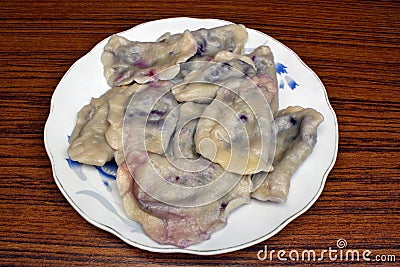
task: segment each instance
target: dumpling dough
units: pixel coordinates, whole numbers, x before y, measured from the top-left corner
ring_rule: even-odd
[[[231,53],[232,52],[222,51],[215,55],[214,59],[204,64],[199,68],[191,68],[190,65],[199,63],[188,62],[183,64],[184,68],[195,69],[188,73],[179,84],[177,84],[172,88],[172,92],[178,101],[182,102],[187,101],[203,102],[207,103],[211,102],[220,88],[228,83],[232,84],[234,79],[237,82],[241,82],[241,80],[247,76],[254,76],[256,71],[253,63],[250,58],[244,56]]]
[[[107,119],[109,112],[108,100],[115,95],[123,92],[127,87],[116,87],[109,90],[104,94],[98,98],[92,98],[90,104],[86,105],[78,112],[76,124],[70,138],[70,145],[68,149],[68,154],[72,160],[91,165],[101,166],[113,158],[114,150],[107,141],[105,137],[105,133],[110,125]]]
[[[239,181],[242,175],[226,172],[217,164],[215,164],[204,158],[200,158],[196,160],[188,160],[181,158],[166,157],[157,154],[139,151],[133,151],[126,155],[126,162],[131,173],[135,178],[136,183],[147,193],[157,200],[170,205],[184,207],[192,207],[201,206],[210,203],[226,195]]]
[[[271,171],[274,148],[275,146],[273,128],[271,124],[273,118],[263,91],[256,87],[252,80],[247,78],[242,80],[238,87],[235,81],[234,86],[228,86],[219,90],[216,97],[211,104],[206,107],[198,123],[196,132],[194,138],[197,152],[214,162],[219,163],[226,171],[242,174],[251,174],[263,171]]]
[[[139,223],[142,227],[145,233],[153,239],[156,240],[161,240],[165,237],[164,222],[162,219],[157,217],[142,209],[135,196],[133,193],[133,189],[134,181],[130,174],[125,162],[118,167],[116,180],[119,193],[122,199],[123,206],[126,214],[130,219],[135,221]]]
[[[114,150],[110,147],[105,138],[104,133],[109,126],[107,118],[109,108],[107,103],[97,107],[91,107],[90,104],[84,107],[78,114],[78,120],[77,125],[78,127],[82,125],[78,138],[70,138],[70,145],[68,149],[68,153],[71,159],[86,164],[101,166],[105,164],[105,163],[113,158]]]
[[[244,44],[247,39],[248,35],[244,25],[238,24],[232,24],[224,26],[209,29],[200,29],[193,32],[193,36],[194,36],[196,40],[198,45],[197,54],[201,56],[213,56],[220,51],[228,51],[233,53],[240,54],[243,52]]]
[[[101,60],[104,66],[104,74],[110,86],[117,86],[130,84],[134,81],[140,83],[144,83],[155,80],[169,80],[175,77],[178,73],[180,68],[178,63],[184,62],[195,54],[197,50],[197,41],[189,31],[185,31],[184,33],[175,38],[166,39],[158,42],[143,42],[131,41],[121,36],[115,35],[110,38],[102,53]]]
[[[255,60],[254,63],[250,57],[239,55],[225,51],[222,51],[216,54],[213,60],[202,64],[191,62],[183,63],[181,68],[185,69],[195,69],[185,75],[183,79],[173,87],[172,91],[178,101],[191,101],[203,103],[210,103],[215,96],[218,90],[223,86],[236,86],[249,77],[262,91],[265,98],[271,106],[272,113],[276,111],[278,107],[278,88],[276,76],[270,77],[271,69],[275,70],[275,67],[267,66],[263,65],[266,60],[271,60],[272,55],[268,47],[263,48],[259,48],[250,56]],[[194,64],[196,64],[194,68],[189,67]]]
[[[131,96],[140,88],[141,84],[135,84],[130,86],[124,90],[116,93],[108,99],[109,111],[107,118],[110,126],[108,128],[105,133],[105,137],[109,145],[115,150],[114,157],[115,161],[119,166],[124,160],[123,151],[122,136],[122,132],[123,120],[126,109]]]
[[[257,190],[252,195],[254,198],[265,201],[269,200],[277,202],[282,202],[286,201],[290,185],[290,179],[299,167],[312,152],[317,140],[317,128],[323,121],[323,116],[318,112],[310,108],[305,109],[301,107],[296,106],[294,107],[289,107],[276,113],[275,125],[277,130],[276,145],[276,152],[273,165],[275,170],[268,174],[265,180]],[[258,180],[261,176],[265,176],[265,173],[260,173],[255,175]]]
[[[171,138],[174,132],[179,115],[179,111],[178,104],[174,97],[170,91],[172,84],[170,81],[158,81],[142,85],[138,91],[133,95],[128,105],[124,119],[123,136],[123,146],[125,155],[131,151],[135,150],[148,151],[162,155],[166,153]]]
[[[270,103],[270,107],[273,112],[277,112],[279,104],[278,101],[278,93],[277,80],[275,63],[273,54],[271,50],[268,46],[261,46],[256,48],[253,52],[247,55],[254,63],[255,67],[257,71],[257,76],[263,77],[263,79],[267,79],[271,80],[266,91],[271,92],[272,95]]]
[[[196,40],[197,44],[197,51],[196,55],[202,57],[214,57],[218,52],[223,51],[227,51],[238,54],[242,54],[244,46],[245,41],[247,40],[248,34],[246,30],[244,25],[240,24],[230,24],[228,25],[222,26],[209,29],[202,28],[191,32]],[[166,33],[157,39],[157,41],[163,41],[174,40],[180,36],[180,34],[176,34],[172,35],[170,33]]]
[[[195,159],[199,157],[199,154],[196,153],[195,145],[193,140],[197,125],[198,121],[206,106],[207,105],[202,104],[198,104],[191,102],[187,102],[180,105],[179,109],[180,113],[175,132],[173,142],[173,157],[178,158]]]
[[[150,196],[137,185],[128,168],[125,162],[118,168],[117,179],[117,183],[120,194],[122,198],[125,211],[129,218],[141,224],[145,233],[158,243],[172,245],[184,248],[210,238],[211,233],[223,227],[226,223],[229,213],[238,207],[242,205],[250,202],[250,191],[249,193],[250,181],[249,176],[243,176],[230,192],[218,200],[206,205],[188,208],[169,205],[156,200]],[[145,164],[144,154],[139,154],[132,158],[128,164],[138,165]]]
[[[135,84],[120,92],[115,93],[109,100],[108,98],[109,112],[107,118],[108,123],[109,121],[110,127],[106,130],[105,135],[106,139],[109,144],[114,150],[118,150],[122,149],[122,131],[123,119],[126,109],[128,103],[131,96],[139,89],[140,85],[139,84]]]

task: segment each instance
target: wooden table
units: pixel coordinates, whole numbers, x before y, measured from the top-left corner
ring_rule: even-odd
[[[236,265],[306,265],[319,262],[322,266],[341,264],[368,264],[364,261],[356,262],[331,261],[327,256],[322,262],[302,261],[280,261],[275,253],[273,261],[260,262],[256,253],[267,245],[270,250],[321,250],[335,247],[339,237],[347,240],[347,249],[372,250],[371,259],[376,255],[396,255],[397,266],[400,261],[400,158],[400,1],[300,1],[217,1],[123,1],[119,0],[101,1],[30,1],[2,0],[0,4],[0,76],[1,92],[0,171],[2,175],[0,186],[0,265],[46,266],[65,265],[135,265],[139,266]],[[43,130],[49,112],[51,96],[60,79],[71,65],[102,39],[146,21],[179,16],[218,18],[240,23],[266,33],[290,47],[318,74],[325,86],[339,122],[340,141],[337,161],[327,180],[323,193],[313,207],[270,239],[252,247],[235,252],[216,256],[197,256],[181,254],[155,254],[131,247],[113,235],[97,228],[87,222],[70,206],[57,187],[53,179],[51,166],[43,144]],[[382,266],[396,263],[380,262]]]

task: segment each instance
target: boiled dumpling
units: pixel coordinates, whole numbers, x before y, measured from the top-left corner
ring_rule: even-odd
[[[184,62],[195,54],[197,50],[197,41],[189,31],[186,31],[178,37],[157,42],[141,42],[131,41],[123,37],[116,35],[112,36],[105,47],[101,58],[104,68],[104,74],[110,86],[117,86],[130,84],[134,81],[141,83],[157,80],[169,80],[175,77],[179,71],[179,63]]]
[[[279,106],[278,99],[279,96],[278,93],[276,70],[273,54],[271,50],[268,46],[261,46],[257,48],[253,52],[247,55],[254,63],[255,67],[257,71],[257,76],[263,79],[271,80],[268,84],[267,91],[271,93],[272,95],[270,103],[270,107],[273,112],[277,111]]]
[[[244,26],[240,24],[231,24],[218,27],[208,29],[202,28],[191,32],[196,40],[197,44],[197,51],[196,56],[203,57],[214,57],[218,52],[223,51],[227,51],[232,52],[240,55],[243,51],[245,41],[247,40],[248,34]],[[166,33],[157,39],[158,42],[169,41],[173,41],[178,38],[179,38],[181,34],[177,34],[171,35],[170,33]]]
[[[276,113],[276,117],[275,122],[277,135],[276,142],[276,151],[273,165],[275,170],[269,174],[261,173],[256,175],[255,179],[259,179],[266,176],[265,180],[257,190],[252,195],[255,199],[282,202],[286,201],[290,185],[290,179],[299,167],[312,152],[317,140],[317,129],[323,120],[323,116],[318,112],[310,108],[305,109],[301,107],[296,106],[294,107],[289,107]]]
[[[68,149],[68,154],[72,160],[91,165],[101,166],[113,158],[114,150],[106,140],[105,133],[108,129],[110,125],[107,119],[109,114],[109,109],[108,100],[117,94],[122,93],[127,87],[116,87],[109,90],[98,98],[93,98],[89,104],[85,106],[78,112],[76,124],[70,138],[70,145]]]
[[[123,120],[127,105],[128,105],[130,98],[141,86],[140,84],[135,84],[129,87],[124,90],[117,92],[108,99],[109,112],[107,117],[107,121],[108,121],[110,125],[108,129],[106,130],[105,135],[107,141],[111,147],[115,150],[119,150],[123,148],[122,139],[122,132]]]
[[[242,174],[251,174],[263,171],[272,171],[271,165],[274,151],[274,134],[272,124],[272,113],[263,92],[253,83],[251,79],[247,78],[242,80],[239,86],[235,81],[233,86],[228,86],[219,90],[216,97],[205,109],[198,123],[194,139],[198,153],[214,162],[219,163],[226,171]]]
[[[123,202],[124,208],[129,218],[140,223],[148,236],[160,244],[168,244],[184,248],[210,238],[211,233],[223,227],[226,223],[227,216],[231,211],[244,204],[249,203],[250,199],[250,181],[249,176],[238,176],[239,179],[230,191],[221,198],[204,205],[193,206],[189,208],[176,205],[172,205],[159,201],[150,195],[137,184],[137,176],[146,175],[150,174],[145,169],[149,167],[148,161],[152,160],[162,175],[170,175],[164,178],[169,179],[171,183],[190,185],[203,184],[203,183],[214,179],[215,172],[212,168],[203,172],[203,176],[198,173],[184,175],[178,170],[174,168],[165,161],[165,158],[155,154],[151,155],[149,160],[146,152],[135,152],[128,156],[127,161],[119,167],[117,177],[117,183]],[[174,197],[181,197],[181,193]],[[159,165],[167,164],[167,167]]]
[[[166,153],[171,138],[174,133],[179,114],[178,104],[174,97],[170,91],[172,84],[170,81],[159,81],[142,85],[137,92],[133,95],[129,104],[124,118],[123,137],[124,152],[128,153],[133,150],[137,150],[148,151],[162,155]]]

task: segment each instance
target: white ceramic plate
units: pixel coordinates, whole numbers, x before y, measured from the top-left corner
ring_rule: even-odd
[[[313,152],[293,177],[287,202],[280,204],[255,201],[236,210],[229,216],[227,226],[211,235],[211,239],[184,249],[158,244],[144,234],[139,224],[128,219],[124,214],[115,185],[115,166],[108,165],[102,168],[87,166],[68,160],[67,150],[68,146],[68,137],[74,128],[77,112],[94,97],[98,97],[109,88],[103,75],[103,69],[100,58],[104,46],[108,40],[103,40],[71,67],[61,80],[52,97],[51,110],[45,128],[45,145],[52,164],[54,179],[64,196],[80,215],[92,224],[114,234],[129,244],[142,249],[157,252],[178,252],[208,255],[230,252],[254,245],[276,234],[290,222],[310,208],[322,191],[328,174],[335,162],[338,144],[338,128],[335,114],[329,103],[325,88],[315,73],[303,63],[295,53],[284,45],[269,36],[248,28],[249,38],[246,44],[246,50],[251,50],[262,44],[270,46],[274,54],[277,66],[280,100],[280,109],[293,105],[316,108],[326,118],[318,130],[318,142]],[[141,41],[153,41],[167,31],[174,33],[182,32],[186,29],[194,30],[202,27],[209,28],[227,24],[230,22],[212,19],[172,18],[144,23],[119,34],[129,39]]]

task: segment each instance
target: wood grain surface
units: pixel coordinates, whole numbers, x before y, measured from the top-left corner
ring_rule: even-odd
[[[188,1],[64,1],[56,0],[31,1],[1,0],[0,5],[0,106],[1,110],[0,133],[0,266],[82,266],[86,265],[159,266],[219,265],[224,266],[278,266],[319,264],[323,266],[350,265],[370,265],[394,266],[400,264],[400,156],[400,1],[224,1],[216,0]],[[51,96],[61,78],[71,65],[102,39],[146,21],[179,16],[226,19],[265,32],[294,50],[318,75],[324,84],[338,119],[340,139],[337,162],[329,175],[322,195],[310,209],[270,239],[240,251],[214,256],[198,256],[182,254],[157,254],[131,247],[113,235],[88,223],[70,206],[57,187],[53,179],[51,165],[44,147],[43,130],[49,112]],[[275,253],[273,260],[259,261],[256,253],[266,245],[273,250],[300,251],[313,249],[319,252],[330,247],[335,248],[338,238],[346,238],[349,249],[371,250],[373,260],[375,255],[395,255],[397,262],[333,261],[327,257],[322,261],[280,261]]]

